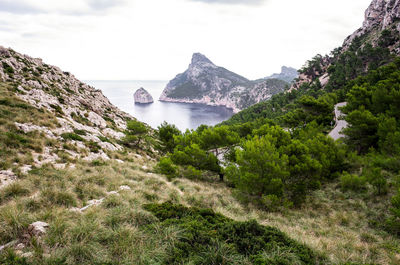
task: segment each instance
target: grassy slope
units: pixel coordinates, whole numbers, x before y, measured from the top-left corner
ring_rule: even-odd
[[[49,232],[40,241],[30,240],[24,252],[30,251],[35,255],[28,260],[37,264],[56,264],[64,261],[70,264],[93,264],[97,262],[112,261],[121,263],[150,264],[158,264],[167,259],[168,249],[180,239],[182,232],[174,228],[162,229],[154,216],[142,208],[144,204],[170,201],[188,206],[211,208],[234,220],[243,221],[255,218],[259,223],[276,227],[297,241],[306,244],[329,260],[332,264],[342,264],[350,261],[361,263],[392,264],[400,264],[399,247],[399,240],[380,230],[371,228],[368,222],[369,218],[387,210],[388,206],[381,202],[389,202],[388,198],[375,200],[371,190],[359,194],[341,192],[333,183],[314,193],[301,209],[285,211],[281,213],[268,213],[250,204],[246,205],[239,202],[231,189],[220,183],[198,182],[180,178],[169,183],[165,177],[151,172],[155,161],[145,155],[139,157],[125,151],[108,154],[112,157],[122,159],[126,163],[120,164],[115,161],[89,163],[61,158],[76,165],[76,169],[57,170],[49,166],[31,171],[28,175],[20,175],[18,181],[0,191],[0,245],[23,236],[29,224],[35,221],[44,221],[50,224]],[[13,167],[13,163],[27,164],[31,159],[30,151],[40,152],[47,145],[59,145],[59,143],[45,139],[36,133],[23,134],[14,127],[13,122],[31,122],[37,125],[53,127],[57,125],[54,114],[32,108],[13,96],[13,86],[2,83],[0,103],[1,159],[3,168]],[[90,208],[82,214],[70,211],[71,207],[84,207],[90,199],[97,199],[108,196],[105,202],[99,206]],[[122,185],[128,185],[132,190],[122,191],[117,195],[107,196],[107,192],[117,190]],[[152,224],[152,228],[148,230],[147,224]],[[16,135],[9,138],[10,132]]]
[[[23,234],[28,224],[38,220],[50,223],[49,233],[45,235],[41,244],[34,241],[30,242],[28,250],[36,254],[31,260],[38,264],[65,258],[68,263],[91,264],[102,261],[113,260],[123,263],[148,264],[156,264],[166,259],[168,245],[176,243],[180,234],[172,227],[168,230],[158,228],[154,216],[143,210],[143,204],[170,201],[188,206],[208,207],[230,218],[241,221],[255,219],[262,224],[274,226],[286,233],[292,238],[307,245],[328,258],[333,264],[342,264],[348,261],[363,263],[396,264],[400,263],[399,248],[399,240],[381,231],[368,227],[368,217],[372,211],[378,212],[387,207],[372,200],[365,202],[362,198],[370,196],[368,192],[355,196],[349,193],[343,193],[331,185],[315,193],[312,200],[308,201],[302,209],[286,211],[282,213],[268,213],[251,205],[246,206],[238,202],[231,190],[223,184],[198,182],[179,178],[170,183],[162,176],[142,170],[143,165],[152,166],[154,162],[145,158],[134,158],[120,156],[128,161],[122,164],[110,161],[97,166],[79,161],[75,170],[56,170],[49,167],[33,171],[28,175],[5,189],[4,193],[12,195],[3,200],[0,206],[0,244],[4,243]],[[82,214],[69,211],[72,206],[83,207],[88,200],[106,196],[107,191],[118,190],[119,185],[128,185],[132,189],[108,197],[102,205],[90,208]],[[144,225],[153,223],[154,227],[148,231]]]

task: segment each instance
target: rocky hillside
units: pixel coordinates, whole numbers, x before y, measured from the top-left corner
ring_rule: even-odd
[[[244,208],[233,196],[228,187],[219,182],[204,182],[182,178],[168,179],[160,174],[156,162],[160,152],[151,149],[159,143],[149,128],[116,108],[97,90],[80,82],[70,74],[36,59],[17,53],[10,49],[0,48],[0,253],[0,265],[83,264],[194,264],[253,264],[252,260],[265,263],[272,260],[277,262],[283,258],[279,248],[286,248],[288,254],[283,254],[289,263],[304,264],[318,264],[327,259],[296,238],[289,237],[287,228],[284,232],[261,221],[256,207]],[[215,178],[204,171],[204,177]],[[255,242],[251,252],[247,246],[251,246]]]
[[[351,79],[367,71],[378,67],[377,62],[391,61],[387,53],[394,55],[400,55],[400,0],[373,0],[365,12],[365,18],[362,27],[346,38],[342,46],[336,49],[328,56],[317,55],[313,59],[308,61],[303,69],[299,70],[300,74],[296,82],[292,85],[291,89],[298,89],[303,84],[309,84],[317,80],[323,88],[330,83],[329,89],[336,89],[344,83],[344,79]],[[330,80],[332,76],[335,80]]]
[[[289,83],[293,82],[293,80],[297,78],[299,74],[298,75],[297,69],[290,67],[282,66],[281,71],[281,73],[275,73],[270,76],[263,78],[266,79],[277,79],[282,80]]]
[[[76,158],[92,161],[98,159],[110,160],[109,153],[122,150],[119,140],[123,137],[126,126],[126,120],[134,119],[111,104],[101,91],[81,82],[68,72],[64,72],[57,67],[46,64],[40,59],[36,59],[16,52],[11,49],[0,47],[0,81],[2,93],[1,105],[11,109],[2,111],[14,111],[19,114],[7,119],[8,135],[11,141],[17,142],[17,138],[24,141],[21,135],[39,134],[41,138],[50,140],[54,142],[31,152],[31,154],[18,154],[32,159],[20,159],[16,162],[4,152],[0,156],[3,160],[1,166],[5,171],[12,167],[17,171],[27,172],[31,169],[50,162],[59,168],[64,168],[68,165],[62,157]],[[35,118],[30,119],[21,115],[23,110]],[[3,151],[8,147],[2,146]],[[16,105],[18,109],[13,109]]]
[[[202,54],[194,53],[191,63],[188,68],[184,73],[177,75],[174,79],[170,81],[160,97],[160,101],[192,103],[198,103],[216,106],[222,106],[233,109],[235,113],[258,102],[268,99],[274,94],[284,91],[287,83],[281,80],[267,81],[263,80],[251,81],[224,68],[217,66]]]
[[[393,36],[390,41],[392,41],[386,45],[395,53],[400,55],[400,0],[373,0],[369,7],[365,12],[365,19],[361,28],[345,39],[343,47],[348,48],[352,42],[356,37],[360,37],[364,36],[367,40],[375,45],[378,45],[380,32],[384,30],[389,30],[392,36]]]

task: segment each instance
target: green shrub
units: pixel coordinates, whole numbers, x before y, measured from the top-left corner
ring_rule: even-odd
[[[97,136],[102,142],[106,142],[111,143],[111,142],[107,137],[101,136]]]
[[[201,170],[198,170],[192,166],[188,165],[182,172],[184,177],[190,179],[200,179],[202,175],[202,174]]]
[[[368,181],[375,189],[377,194],[379,195],[387,193],[387,181],[385,177],[382,173],[382,169],[380,168],[371,168],[373,169],[368,169],[368,172],[365,174]]]
[[[22,258],[20,257],[11,250],[8,250],[2,253],[0,251],[0,264],[5,265],[29,265],[28,260],[27,262],[26,258]]]
[[[82,137],[75,133],[65,133],[61,134],[61,137],[65,140],[71,140],[80,141],[84,141],[84,139]]]
[[[364,189],[365,188],[366,180],[364,176],[360,176],[352,174],[350,174],[346,172],[344,172],[340,178],[341,189],[344,191],[352,190],[353,191],[359,191]]]
[[[400,188],[395,196],[393,196],[391,201],[392,207],[390,210],[391,210],[391,216],[386,220],[386,224],[387,230],[394,234],[399,235],[400,235]]]
[[[168,157],[162,157],[156,167],[158,172],[160,173],[171,177],[176,176],[177,172],[177,167],[173,164],[172,160]]]
[[[5,62],[2,62],[2,65],[6,73],[10,74],[14,74],[14,70],[10,65]]]
[[[135,120],[131,120],[127,122],[127,128],[125,132],[125,136],[122,140],[123,144],[129,147],[133,147],[137,148],[142,139],[144,138],[148,131],[148,129],[144,123]]]
[[[97,143],[93,141],[88,141],[90,142],[86,142],[85,145],[89,148],[91,152],[96,153],[98,153],[99,152],[101,148],[98,144],[99,143]]]
[[[87,135],[87,132],[84,130],[74,129],[74,133],[78,135],[85,136]]]
[[[50,108],[51,107],[58,113],[62,115],[64,115],[64,112],[63,112],[61,107],[58,105],[50,104]]]
[[[55,204],[61,206],[69,207],[77,205],[76,198],[74,194],[70,192],[66,191],[45,190],[41,192],[41,195],[42,199],[46,200],[47,203],[51,204]]]
[[[3,199],[14,198],[20,196],[26,195],[30,193],[29,189],[23,186],[19,183],[17,182],[15,182],[8,185],[2,189],[0,195],[0,200],[1,198]]]
[[[169,259],[164,262],[167,264],[184,264],[188,263],[201,264],[242,264],[242,261],[249,260],[254,264],[293,264],[289,261],[296,260],[300,262],[297,264],[321,264],[323,258],[319,256],[306,246],[291,239],[286,235],[275,228],[259,225],[256,221],[240,222],[234,221],[218,213],[214,213],[211,209],[189,208],[168,202],[161,204],[151,204],[145,205],[145,209],[153,213],[161,222],[161,226],[166,229],[172,225],[180,229],[182,233],[175,245],[168,248],[169,255]],[[278,248],[286,249],[288,254],[284,254],[274,259],[272,254],[267,260],[262,253],[271,253]]]

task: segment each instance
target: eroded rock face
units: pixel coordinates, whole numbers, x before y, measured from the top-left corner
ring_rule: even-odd
[[[277,79],[285,81],[289,83],[290,83],[296,78],[299,76],[297,69],[290,67],[282,66],[281,71],[281,73],[276,73],[263,79]]]
[[[361,28],[348,37],[346,39],[343,46],[345,48],[349,47],[351,43],[357,36],[361,36],[365,34],[375,30],[379,32],[385,29],[390,28],[397,31],[397,34],[400,34],[400,0],[373,0],[372,2],[365,12],[365,19]],[[378,36],[380,34],[375,34]]]
[[[139,88],[134,94],[134,100],[136,104],[147,104],[152,103],[154,102],[153,97],[149,94],[150,93],[143,88]]]
[[[18,85],[15,91],[15,95],[35,108],[53,113],[55,117],[53,124],[39,126],[35,121],[28,123],[14,123],[17,129],[25,133],[36,131],[40,132],[42,136],[59,142],[64,141],[69,143],[58,147],[46,146],[41,153],[32,152],[33,161],[31,165],[23,165],[20,169],[22,173],[26,173],[34,166],[39,167],[45,164],[53,164],[57,169],[65,166],[57,154],[60,150],[75,159],[85,158],[89,161],[96,159],[110,159],[105,152],[109,151],[114,152],[123,149],[116,142],[125,136],[123,132],[126,128],[126,120],[134,119],[128,114],[121,111],[116,107],[98,90],[78,80],[71,74],[63,71],[57,67],[46,64],[40,59],[30,57],[0,46],[0,80]],[[89,145],[92,141],[102,150],[97,154],[90,153]],[[6,174],[0,174],[0,187],[6,180]],[[66,133],[82,139],[64,138]],[[78,147],[73,150],[68,150],[68,144]],[[7,176],[7,184],[13,177]]]
[[[190,103],[199,103],[214,106],[221,106],[231,108],[235,113],[262,100],[268,99],[271,95],[267,90],[276,91],[269,86],[268,80],[262,80],[252,81],[247,79],[224,68],[216,66],[205,56],[199,53],[193,54],[191,63],[188,68],[184,73],[178,75],[172,80],[168,84],[160,97],[160,101]],[[277,89],[281,92],[284,90],[286,83]],[[257,95],[253,95],[254,90],[258,90],[261,89],[265,91],[257,91]],[[260,86],[261,82],[265,84]],[[258,95],[264,95],[261,97]]]
[[[346,38],[341,48],[342,52],[347,51],[350,46],[357,37],[361,37],[362,44],[368,43],[374,46],[378,46],[380,42],[383,30],[387,30],[391,36],[392,40],[385,44],[384,48],[388,48],[393,54],[400,55],[400,0],[373,0],[365,12],[365,19],[362,26],[352,34]],[[328,83],[329,79],[328,69],[332,62],[332,57],[324,56],[321,64],[322,72],[318,73],[314,71],[313,76],[309,75],[301,74],[289,91],[299,88],[303,83],[309,83],[316,80],[315,77],[319,78],[320,82],[323,88]]]

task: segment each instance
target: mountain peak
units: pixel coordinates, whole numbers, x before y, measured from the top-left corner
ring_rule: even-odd
[[[281,69],[281,73],[274,73],[273,75],[263,78],[266,79],[277,79],[285,81],[289,83],[291,83],[296,77],[297,79],[298,74],[297,70],[295,68],[284,66],[282,66]]]
[[[192,57],[192,59],[191,63],[194,64],[198,64],[205,63],[214,65],[206,56],[200,53],[194,53]]]

